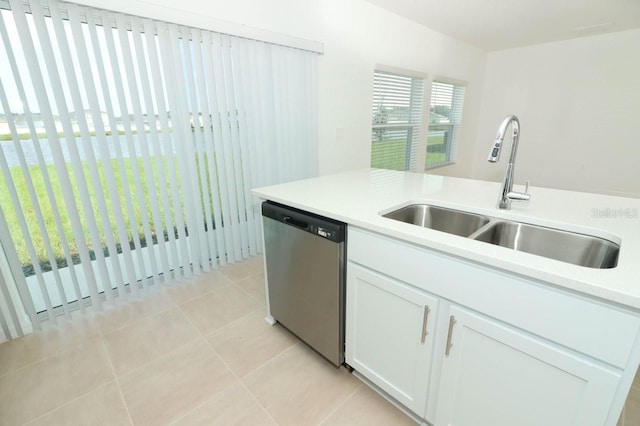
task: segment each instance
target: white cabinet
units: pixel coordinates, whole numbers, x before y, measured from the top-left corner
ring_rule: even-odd
[[[566,425],[583,426],[614,426],[638,366],[640,317],[624,309],[556,289],[541,282],[530,280],[350,226],[348,238],[346,321],[346,361],[358,372],[400,403],[434,426]],[[426,306],[430,310],[426,325],[427,337],[421,342]]]
[[[534,338],[518,330],[501,324],[486,317],[456,306],[451,306],[447,329],[451,323],[451,333],[447,333],[447,351],[442,364],[435,421],[435,425],[480,426],[512,425],[525,426],[590,426],[602,426],[610,406],[601,402],[613,400],[620,378],[620,374],[577,355],[560,349],[538,338]]]
[[[348,263],[346,329],[346,360],[349,365],[405,406],[421,416],[424,412],[427,398],[428,382],[433,351],[434,331],[438,302],[436,298],[383,275],[379,274],[355,264]]]

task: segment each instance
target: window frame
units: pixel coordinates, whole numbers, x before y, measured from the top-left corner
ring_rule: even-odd
[[[405,164],[408,164],[404,171],[422,171],[422,166],[425,161],[427,128],[425,124],[428,117],[428,109],[424,107],[428,104],[430,93],[427,89],[430,85],[431,80],[427,73],[384,65],[382,64],[376,64],[373,70],[372,78],[375,78],[376,72],[390,74],[394,74],[403,77],[415,79],[421,79],[423,83],[421,100],[422,102],[421,110],[419,114],[420,122],[413,124],[407,124],[407,127],[412,127],[418,131],[418,144],[414,147],[406,155]],[[372,119],[371,128],[371,145],[373,142],[373,136],[376,129],[380,129],[380,125],[375,125]],[[374,81],[372,81],[372,100],[370,104],[373,106]],[[372,159],[370,157],[370,165]]]
[[[463,117],[466,98],[466,90],[468,86],[468,82],[439,75],[434,75],[430,82],[430,88],[427,101],[429,106],[427,114],[426,126],[424,144],[424,158],[421,164],[424,165],[424,171],[432,170],[437,168],[455,164],[457,159],[457,155],[459,144],[458,144],[463,124]],[[428,145],[429,130],[432,125],[430,122],[431,116],[431,100],[433,92],[433,87],[434,83],[438,83],[451,85],[463,88],[465,92],[462,99],[462,105],[460,111],[460,123],[446,124],[434,124],[434,126],[448,126],[452,128],[451,132],[454,138],[446,147],[446,156],[445,161],[433,164],[427,164],[426,160]]]

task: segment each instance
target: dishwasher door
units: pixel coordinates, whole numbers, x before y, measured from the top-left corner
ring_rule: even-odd
[[[271,316],[336,366],[340,366],[344,361],[344,285],[345,279],[344,260],[346,225],[340,222],[266,201],[263,205],[263,220],[269,303]]]

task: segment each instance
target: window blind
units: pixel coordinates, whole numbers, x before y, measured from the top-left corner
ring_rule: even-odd
[[[14,281],[29,297],[34,309],[27,309],[32,321],[94,306],[139,293],[171,276],[190,276],[261,252],[260,200],[250,194],[250,188],[310,177],[316,175],[316,53],[52,0],[45,2],[9,0],[0,11],[0,54],[7,62],[0,72],[0,189],[0,204],[6,228],[0,235],[3,246],[10,244],[26,278]]]
[[[418,155],[421,148],[421,126],[424,90],[424,79],[400,74],[375,70],[374,77],[372,115],[372,136],[371,163],[372,167],[402,170],[415,169]]]
[[[431,93],[428,136],[427,143],[426,168],[432,167],[455,161],[462,118],[465,88],[463,85],[455,84],[434,80],[432,84]]]

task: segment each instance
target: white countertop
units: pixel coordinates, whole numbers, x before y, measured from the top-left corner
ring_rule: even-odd
[[[261,198],[270,200],[339,220],[349,224],[443,252],[547,282],[554,285],[640,310],[640,199],[610,196],[534,187],[530,187],[531,199],[528,203],[513,202],[511,210],[500,210],[495,207],[500,187],[499,183],[425,174],[373,169],[365,169],[255,189],[253,193]],[[619,243],[621,247],[617,267],[610,269],[596,269],[578,266],[493,245],[385,218],[379,215],[411,203],[424,203],[473,212],[513,220],[598,236]]]

